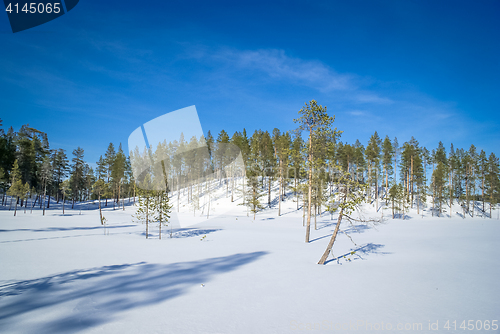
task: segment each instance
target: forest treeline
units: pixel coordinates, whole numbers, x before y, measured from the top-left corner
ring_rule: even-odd
[[[206,137],[183,139],[165,145],[163,155],[174,159],[176,151],[184,151],[190,147],[208,146],[207,164],[201,164],[198,168],[213,168],[217,162],[215,153],[221,144],[234,144],[240,149],[246,168],[247,175],[245,200],[254,213],[273,202],[271,187],[278,185],[278,203],[291,194],[297,197],[297,209],[301,198],[304,207],[310,204],[315,212],[321,212],[323,206],[334,212],[333,204],[328,201],[328,196],[339,189],[334,186],[339,173],[348,174],[355,181],[365,186],[364,200],[378,205],[383,201],[390,204],[393,212],[406,212],[410,206],[420,210],[426,203],[431,202],[433,214],[440,215],[454,204],[460,205],[464,215],[474,215],[474,208],[491,216],[491,210],[500,199],[499,159],[494,154],[479,150],[473,145],[468,148],[445,147],[441,141],[436,148],[423,148],[415,138],[400,144],[397,138],[382,137],[376,132],[364,143],[357,139],[353,144],[341,141],[341,131],[332,128],[334,117],[329,117],[322,126],[315,128],[307,127],[315,122],[304,115],[297,121],[299,128],[284,132],[276,128],[272,132],[256,130],[249,136],[244,128],[231,136],[223,129],[214,137],[209,130]],[[0,190],[2,194],[2,205],[13,205],[5,200],[8,194],[14,199],[15,206],[27,207],[29,198],[32,206],[49,208],[51,200],[57,202],[70,200],[72,203],[103,198],[105,207],[111,200],[114,207],[124,205],[124,198],[135,198],[137,190],[130,159],[120,144],[116,147],[112,142],[93,168],[84,160],[84,150],[79,147],[73,150],[69,157],[65,150],[50,147],[47,134],[24,124],[16,133],[11,126],[6,132],[0,127]],[[191,189],[193,184],[179,182],[181,177],[194,180],[193,166],[183,161],[190,158],[188,154],[178,155],[170,176],[166,174],[167,192],[177,190],[181,184]]]

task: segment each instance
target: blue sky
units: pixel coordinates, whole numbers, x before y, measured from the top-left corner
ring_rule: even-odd
[[[500,155],[500,19],[500,2],[491,0],[466,1],[277,1],[269,3],[256,1],[104,1],[82,0],[72,11],[49,23],[15,34],[11,32],[6,13],[0,15],[0,114],[4,129],[12,125],[16,131],[25,123],[48,133],[52,148],[65,148],[69,153],[78,146],[84,147],[86,160],[94,164],[110,142],[126,145],[128,137],[138,126],[165,113],[196,104],[203,129],[218,133],[222,128],[231,134],[245,127],[250,134],[256,129],[271,130],[276,127],[282,130],[295,129],[293,119],[306,101],[315,99],[335,115],[337,128],[344,131],[341,140],[351,143],[358,139],[365,145],[373,132],[398,138],[400,144],[413,137],[429,149],[435,148],[441,139],[448,150],[450,145],[467,148],[473,143],[480,149]]]

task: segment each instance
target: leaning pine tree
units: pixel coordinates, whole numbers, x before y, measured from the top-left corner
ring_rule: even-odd
[[[338,217],[336,226],[328,245],[318,264],[325,264],[328,257],[331,252],[343,218],[345,218],[350,222],[354,220],[350,215],[363,202],[364,194],[367,190],[367,186],[356,181],[352,177],[349,173],[343,171],[337,166],[339,173],[338,185],[339,193],[335,195],[340,196],[337,206],[340,210]]]

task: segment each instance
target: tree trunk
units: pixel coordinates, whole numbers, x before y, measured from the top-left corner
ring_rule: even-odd
[[[442,216],[442,202],[441,197],[442,199],[442,191],[443,193],[442,185],[439,189],[440,199],[439,204],[439,208],[440,216]]]
[[[334,243],[339,230],[343,215],[343,209],[342,207],[339,213],[338,221],[336,227],[327,247],[324,253],[318,263],[319,264],[323,265],[326,261],[328,257],[328,256],[332,250],[333,246]],[[344,198],[344,204],[345,202],[345,196]]]
[[[317,229],[317,206],[315,203],[314,218],[314,227],[316,231]]]
[[[120,207],[120,203],[121,191],[121,180],[119,181],[118,190],[117,196],[118,198],[118,208]]]
[[[148,239],[148,231],[149,215],[149,197],[150,196],[146,197],[146,239]]]
[[[411,157],[411,208],[413,208],[414,194],[414,183],[413,166],[413,154]]]
[[[371,189],[372,185],[371,174],[371,163],[369,163],[368,166],[368,181],[369,185],[368,190],[368,194],[370,202],[370,204],[372,203],[371,200]]]
[[[234,177],[233,173],[234,173],[232,169],[233,169],[233,167],[232,165],[231,172],[231,202],[235,201],[234,200]]]
[[[282,215],[281,214],[281,210],[282,192],[282,171],[281,164],[282,166],[282,162],[281,159],[279,163],[280,167],[280,171],[279,186],[279,199],[278,212],[278,216]]]
[[[393,220],[395,216],[394,209],[394,199],[392,199],[392,216]]]
[[[397,182],[397,151],[395,147],[394,163],[394,175],[395,173],[394,180],[395,185]]]
[[[302,212],[303,210],[302,214],[303,226],[305,226],[306,207],[305,198],[305,194],[303,194],[303,208]]]
[[[433,205],[432,212],[432,216],[434,216],[435,204],[435,187],[434,170],[434,163],[433,161],[433,165],[432,182],[432,199]]]
[[[294,181],[295,187],[295,191],[297,206],[297,211],[299,208],[299,201],[297,189],[297,177],[296,172],[295,170]]]
[[[271,187],[272,177],[270,176],[268,176],[268,205],[270,209],[271,206]]]
[[[466,203],[467,213],[469,213],[469,184],[468,172],[469,174],[468,166],[466,166],[466,199],[467,205]]]
[[[257,210],[256,206],[255,201],[257,195],[256,194],[256,188],[254,187],[252,187],[253,191],[253,200],[252,200],[254,204],[253,205],[253,220],[255,220],[256,216],[256,208]]]
[[[385,189],[384,193],[385,193],[386,205],[387,207],[388,201],[387,197],[388,187],[388,172],[386,164],[384,164],[385,176],[386,180]]]
[[[159,217],[159,238],[161,241],[161,232],[162,218],[162,214],[160,210]],[[163,198],[161,196],[163,195],[159,195],[160,197],[159,196],[160,208],[161,208],[163,204]]]
[[[482,181],[482,209],[484,215],[485,209],[484,193],[484,176],[483,174]]]
[[[209,212],[210,208],[211,196],[210,191],[208,191],[208,200],[207,215],[207,219],[209,219]]]
[[[18,201],[16,199],[15,211],[14,212],[14,216],[16,216],[17,210]]]
[[[452,187],[453,177],[453,170],[451,170],[450,173],[450,177],[449,181],[450,185],[449,189],[450,203],[450,218],[452,217],[451,212],[452,214],[452,200],[453,198],[452,193],[453,185]]]
[[[101,195],[99,191],[98,195],[99,209],[100,217],[101,225],[103,225],[102,209],[101,208]]]
[[[419,215],[419,208],[420,200],[420,196],[418,192],[418,191],[417,189],[418,198],[416,202],[417,208],[417,215]]]
[[[46,184],[44,187],[44,192],[43,207],[43,215],[45,215],[45,209],[46,193]]]
[[[306,243],[309,243],[310,231],[311,209],[312,187],[312,170],[313,166],[312,143],[312,135],[310,132],[309,141],[309,161],[310,165],[309,172],[308,196],[308,210],[307,214],[306,233],[306,237],[305,239]]]

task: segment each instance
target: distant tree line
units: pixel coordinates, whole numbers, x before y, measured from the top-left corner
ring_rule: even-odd
[[[304,222],[309,226],[310,220],[325,209],[334,213],[340,203],[331,197],[341,189],[339,182],[347,173],[352,180],[364,187],[363,200],[379,207],[383,201],[391,209],[393,217],[397,214],[403,217],[409,208],[416,208],[418,213],[431,201],[433,215],[441,216],[455,204],[459,205],[463,216],[474,216],[475,211],[491,217],[493,208],[500,200],[499,158],[493,153],[488,154],[472,145],[469,149],[455,148],[452,143],[448,151],[440,141],[438,147],[430,149],[421,146],[415,138],[400,144],[397,138],[381,137],[376,131],[364,145],[359,139],[352,144],[341,141],[341,132],[332,127],[334,118],[327,115],[326,110],[313,100],[301,110],[297,129],[283,132],[276,128],[271,132],[256,129],[251,136],[245,130],[237,131],[231,136],[222,129],[215,139],[210,131],[203,137],[186,140],[182,137],[157,149],[173,168],[166,175],[166,193],[177,190],[178,199],[182,190],[195,210],[199,205],[199,193],[210,191],[208,184],[198,182],[206,169],[226,165],[218,151],[222,144],[234,144],[240,149],[246,168],[246,180],[238,186],[236,169],[225,169],[227,193],[243,192],[243,200],[253,214],[276,203],[281,215],[281,202],[288,196],[294,196],[298,209],[302,202]],[[106,152],[98,159],[95,171],[84,161],[84,149],[73,149],[71,162],[63,149],[50,149],[47,134],[25,125],[16,133],[11,127],[6,133],[0,128],[0,190],[2,194],[2,205],[13,205],[6,202],[6,195],[11,195],[17,205],[27,208],[29,199],[32,206],[50,207],[50,201],[70,200],[72,204],[90,199],[102,201],[105,207],[111,199],[114,207],[124,205],[124,198],[135,198],[137,190],[129,157],[123,151],[121,143],[117,150],[111,142]],[[203,145],[207,145],[209,155],[196,159],[192,149]],[[277,192],[272,191],[272,186],[277,186]]]
[[[51,200],[57,202],[70,202],[72,207],[78,202],[105,198],[104,206],[108,206],[108,199],[112,199],[115,207],[120,204],[120,199],[131,196],[135,191],[135,187],[129,161],[120,145],[116,152],[113,144],[109,145],[104,158],[100,157],[95,171],[84,159],[84,150],[79,147],[73,150],[70,161],[64,149],[50,148],[47,134],[24,124],[17,133],[11,126],[7,132],[0,128],[0,189],[2,205],[7,205],[16,212],[18,207],[30,209],[38,205],[40,209],[50,208]],[[6,195],[10,195],[11,199],[8,203]]]

